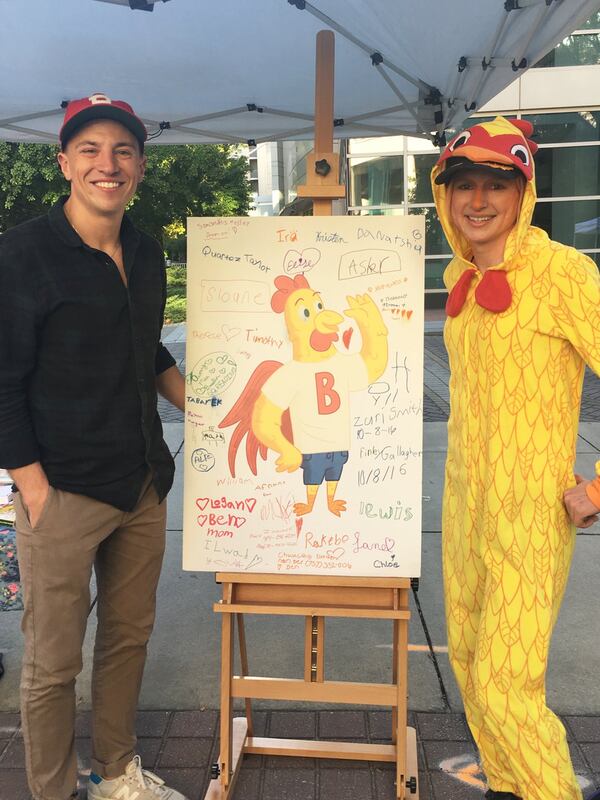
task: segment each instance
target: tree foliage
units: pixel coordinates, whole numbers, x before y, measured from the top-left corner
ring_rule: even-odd
[[[67,186],[61,174],[56,161],[57,148],[50,145],[35,145],[0,142],[0,232],[26,220],[44,213],[61,195],[66,193]]]
[[[249,211],[250,185],[247,177],[248,165],[246,158],[236,155],[228,145],[169,145],[147,147],[148,160],[146,175],[128,212],[136,225],[162,242],[167,226],[184,226],[187,216],[221,216],[244,215]]]
[[[243,215],[247,213],[250,201],[247,160],[228,145],[158,145],[148,147],[146,151],[148,162],[145,179],[139,186],[128,212],[136,225],[163,243],[166,232],[183,231],[187,216],[218,216]],[[68,187],[56,163],[57,147],[49,145],[0,142],[0,232],[46,211],[60,196],[68,193]]]

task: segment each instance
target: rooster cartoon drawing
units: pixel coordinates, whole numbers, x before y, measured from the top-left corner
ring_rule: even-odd
[[[271,309],[278,314],[283,313],[289,339],[292,345],[293,359],[285,364],[272,360],[263,362],[256,367],[240,397],[220,424],[220,429],[236,425],[229,444],[228,459],[231,475],[235,476],[236,456],[242,440],[246,437],[246,458],[252,473],[257,475],[257,454],[265,461],[269,447],[277,453],[276,468],[278,472],[293,472],[302,467],[307,502],[295,503],[294,510],[297,517],[313,511],[320,484],[326,481],[328,510],[338,517],[346,508],[346,501],[335,498],[336,491],[350,448],[350,392],[363,390],[382,375],[387,365],[388,353],[387,330],[379,309],[368,294],[347,297],[349,307],[343,313],[354,320],[361,335],[362,346],[359,354],[340,353],[334,345],[339,338],[339,327],[345,319],[340,313],[325,309],[320,293],[312,289],[304,275],[277,277],[274,282],[276,290],[271,299]]]

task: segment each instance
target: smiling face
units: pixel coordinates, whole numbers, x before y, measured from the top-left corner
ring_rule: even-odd
[[[294,360],[314,361],[329,357],[334,353],[333,342],[338,340],[338,328],[343,319],[341,315],[333,311],[325,310],[321,295],[309,288],[303,288],[293,292],[286,302],[284,315],[289,337],[293,347]]]
[[[518,179],[507,179],[495,176],[486,171],[472,170],[458,175],[451,181],[450,214],[454,227],[464,235],[470,244],[478,266],[485,267],[499,263],[503,260],[504,248],[507,239],[517,220],[522,196],[522,181]],[[479,263],[478,254],[482,255],[485,263]]]
[[[121,124],[110,120],[98,120],[84,126],[72,135],[63,152],[59,153],[58,160],[64,176],[71,184],[70,206],[79,217],[84,216],[90,220],[109,217],[121,218],[126,206],[133,196],[144,175],[146,160],[134,135]]]

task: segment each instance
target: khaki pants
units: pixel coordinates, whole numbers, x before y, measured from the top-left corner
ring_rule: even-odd
[[[133,512],[124,512],[97,500],[51,488],[36,528],[30,527],[27,512],[17,494],[17,548],[23,586],[25,609],[22,626],[25,642],[21,682],[22,719],[29,786],[36,800],[67,800],[77,785],[77,762],[74,741],[75,705],[75,679],[82,668],[82,648],[90,602],[90,572],[95,568],[98,596],[97,614],[98,620],[92,675],[92,770],[107,779],[119,776],[135,753],[135,714],[146,655],[146,647],[154,623],[156,589],[162,563],[165,540],[166,502],[159,504],[155,489],[148,481]]]

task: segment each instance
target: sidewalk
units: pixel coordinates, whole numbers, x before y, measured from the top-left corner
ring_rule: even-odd
[[[233,800],[391,800],[395,797],[393,765],[355,762],[245,756]],[[171,786],[185,793],[190,800],[203,800],[209,780],[209,766],[218,756],[218,713],[213,710],[199,711],[141,711],[138,716],[138,750],[146,767],[157,772]],[[419,797],[424,800],[481,800],[484,788],[471,741],[462,714],[410,713],[410,724],[416,726],[419,743]],[[391,717],[387,711],[275,711],[254,713],[257,735],[348,739],[353,741],[388,742]],[[24,753],[16,714],[0,713],[0,800],[29,800],[24,771]],[[568,731],[573,761],[586,796],[599,784],[600,718],[584,716],[568,716],[563,719]],[[80,800],[85,798],[85,778],[89,771],[90,737],[88,714],[81,714],[78,720],[77,740],[82,781]]]
[[[168,513],[168,547],[159,590],[159,609],[142,690],[139,732],[143,763],[194,800],[204,799],[210,766],[218,753],[219,621],[211,608],[220,593],[212,574],[181,571],[183,415],[160,404],[166,438],[178,468]],[[441,499],[448,404],[448,367],[438,321],[429,321],[425,345],[424,417],[423,564],[419,593],[413,598],[409,660],[409,708],[419,739],[420,797],[424,800],[481,800],[484,790],[446,654],[440,558]],[[600,787],[600,628],[598,622],[600,595],[597,567],[600,562],[600,524],[579,535],[570,581],[553,641],[547,685],[549,704],[562,716],[569,734],[575,767],[587,797]],[[246,757],[234,800],[394,800],[393,771],[388,765],[279,758]],[[255,725],[258,735],[329,738],[389,742],[390,714],[381,710],[296,707],[266,701],[256,705]],[[327,676],[338,680],[391,681],[391,627],[385,621],[333,620],[327,623]],[[0,682],[0,800],[27,800],[18,713],[18,677],[21,643],[18,612],[0,614],[0,649],[5,652],[6,675]],[[303,660],[303,624],[288,623],[283,629],[279,619],[254,617],[247,620],[248,653],[252,674],[300,677]],[[600,381],[589,375],[585,384],[578,450],[577,470],[590,475],[600,450]],[[80,718],[78,729],[81,775],[84,780],[90,751],[89,720],[90,656],[96,622],[91,618],[85,646],[85,666],[76,688]],[[184,368],[185,328],[174,325],[163,337],[179,364]]]

